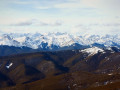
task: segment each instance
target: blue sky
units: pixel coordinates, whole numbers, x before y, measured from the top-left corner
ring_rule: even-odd
[[[91,34],[120,34],[120,10],[119,12],[120,6],[120,0],[0,0],[0,32],[15,33],[24,33],[47,32],[66,32],[70,33]]]

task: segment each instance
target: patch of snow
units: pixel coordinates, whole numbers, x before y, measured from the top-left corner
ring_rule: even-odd
[[[110,58],[107,58],[107,60],[110,60]]]
[[[21,43],[25,42],[26,38],[25,35],[24,37],[20,37],[13,39]]]
[[[107,74],[110,75],[110,76],[114,74],[112,73]]]
[[[114,83],[112,81],[109,83]]]
[[[13,64],[14,63],[11,63],[5,67],[8,69],[9,69]]]
[[[89,48],[82,50],[81,51],[81,52],[86,53],[88,53],[90,55],[94,55],[98,53],[99,52],[105,53],[104,52],[104,50],[97,47],[91,47],[93,48]]]
[[[113,51],[111,47],[108,47],[107,50]]]
[[[73,84],[73,88],[75,86],[77,86],[77,84]]]
[[[109,81],[107,81],[103,83],[105,84],[103,85],[107,85],[109,82]]]

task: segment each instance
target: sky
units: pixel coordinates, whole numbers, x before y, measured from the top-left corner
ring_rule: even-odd
[[[75,34],[102,34],[100,35],[107,34],[120,34],[120,0],[0,0],[0,33],[4,33],[2,32],[9,33],[33,33],[40,32],[38,33],[51,32],[65,32]]]

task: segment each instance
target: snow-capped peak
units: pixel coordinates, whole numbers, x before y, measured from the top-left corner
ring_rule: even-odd
[[[19,37],[14,39],[15,40],[22,43],[23,42],[25,42],[26,38],[24,35],[23,37]]]
[[[86,49],[80,51],[82,52],[85,53],[88,53],[90,55],[94,55],[98,53],[99,52],[103,52],[104,54],[104,50],[100,48],[96,47],[93,47],[89,48]]]
[[[62,47],[66,47],[66,46],[68,47],[77,43],[77,44],[85,46],[91,46],[96,43],[97,44],[102,45],[106,47],[116,46],[120,47],[120,35],[107,35],[103,36],[95,35],[74,35],[66,33],[62,33],[56,32],[58,33],[37,33],[33,34],[29,33],[22,34],[16,33],[4,34],[0,34],[0,45],[4,45],[20,47],[24,46],[29,47],[35,49],[46,47],[44,48],[51,48],[52,50],[52,46]]]

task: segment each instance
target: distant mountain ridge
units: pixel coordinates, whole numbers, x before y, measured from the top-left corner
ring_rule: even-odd
[[[44,34],[40,33],[30,34],[32,33],[24,34],[13,33],[7,34],[1,34],[0,37],[0,45],[2,46],[6,45],[7,46],[24,47],[28,47],[34,49],[45,50],[49,51],[50,50],[61,50],[78,49],[83,48],[96,46],[99,47],[103,48],[104,47],[109,47],[113,46],[120,47],[120,35],[106,35],[102,36],[98,35],[73,35],[66,33],[62,33],[56,32],[58,33],[46,33]]]

